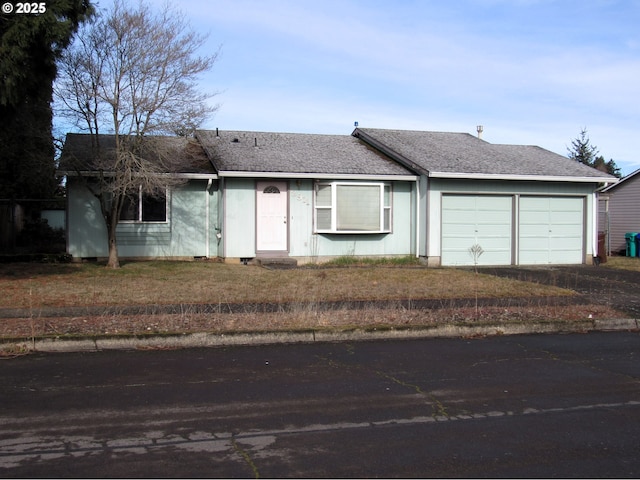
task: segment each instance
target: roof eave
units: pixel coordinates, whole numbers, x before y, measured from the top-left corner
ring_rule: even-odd
[[[506,174],[467,173],[451,172],[435,172],[431,171],[428,176],[432,178],[465,179],[480,180],[505,180],[528,181],[562,182],[585,183],[601,183],[608,184],[615,183],[619,180],[614,178],[596,177],[568,176],[540,175]]]
[[[223,170],[218,172],[218,176],[226,178],[252,178],[307,179],[321,179],[344,180],[368,180],[391,181],[416,181],[419,177],[415,175],[375,174],[349,174],[304,172],[306,173],[292,172],[264,172],[242,171],[225,171]]]
[[[217,179],[220,175],[213,173],[209,174],[205,173],[165,173],[158,176],[164,176],[185,179],[191,179],[195,180],[200,179],[204,180]],[[101,173],[97,171],[75,171],[58,170],[58,174],[74,177],[97,177],[101,176],[108,177],[116,176],[114,172],[103,172]]]

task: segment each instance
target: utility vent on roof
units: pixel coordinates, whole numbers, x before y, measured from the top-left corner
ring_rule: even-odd
[[[238,138],[234,138],[232,141],[232,143],[239,143],[239,139]]]

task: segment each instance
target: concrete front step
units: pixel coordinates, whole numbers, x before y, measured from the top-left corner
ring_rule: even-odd
[[[282,269],[295,268],[297,267],[297,260],[292,258],[286,257],[260,257],[254,259],[255,263],[266,268]]]

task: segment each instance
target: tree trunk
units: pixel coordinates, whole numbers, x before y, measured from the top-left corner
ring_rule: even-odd
[[[116,234],[116,230],[118,222],[117,220],[119,216],[112,215],[108,222],[108,255],[107,268],[111,268],[116,269],[120,268],[119,258],[118,254]]]

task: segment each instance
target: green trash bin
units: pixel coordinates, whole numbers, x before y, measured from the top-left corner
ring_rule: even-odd
[[[637,257],[636,238],[639,233],[625,233],[626,247],[626,257]]]

